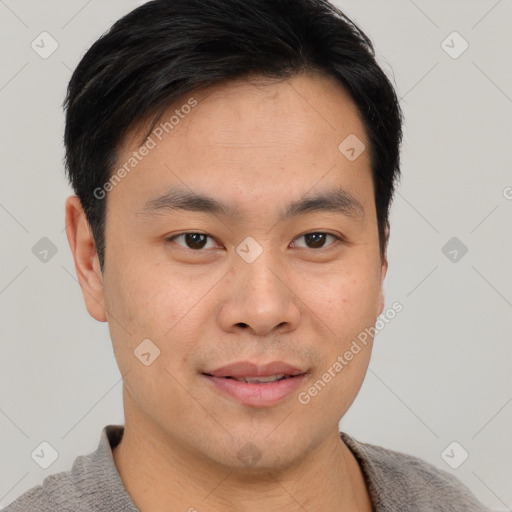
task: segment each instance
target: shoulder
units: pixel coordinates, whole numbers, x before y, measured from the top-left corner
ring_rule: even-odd
[[[125,512],[139,512],[131,500],[122,482],[114,462],[112,454],[112,447],[118,443],[123,434],[123,426],[109,425],[103,429],[98,446],[94,452],[76,457],[71,470],[62,472],[47,476],[40,485],[34,487],[25,492],[1,512],[98,512],[102,510],[121,510]]]
[[[378,512],[397,510],[404,512],[489,512],[461,482],[453,475],[417,457],[378,446],[358,441],[345,433],[341,433],[342,439],[358,460],[368,485],[370,494]]]
[[[41,485],[38,485],[28,490],[20,496],[6,508],[1,512],[23,512],[34,511],[43,512],[60,511],[65,512],[78,511],[82,510],[76,502],[74,498],[76,491],[72,482],[70,470],[65,472],[57,473],[46,477]]]

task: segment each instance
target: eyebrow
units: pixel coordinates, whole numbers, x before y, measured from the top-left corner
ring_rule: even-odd
[[[139,214],[152,215],[181,210],[199,212],[238,219],[243,217],[238,208],[220,201],[212,197],[185,189],[180,186],[175,186],[165,193],[147,201],[145,205]],[[364,206],[347,191],[341,188],[336,188],[323,191],[315,195],[307,195],[296,201],[289,204],[284,210],[280,217],[280,221],[304,214],[319,212],[332,212],[355,218],[364,218]]]

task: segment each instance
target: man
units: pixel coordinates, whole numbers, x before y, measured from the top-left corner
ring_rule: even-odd
[[[384,311],[382,284],[387,271],[388,212],[398,174],[402,116],[393,87],[376,63],[370,41],[354,24],[325,0],[155,0],[126,15],[89,49],[74,73],[68,88],[65,137],[67,170],[76,194],[66,201],[67,234],[86,306],[93,319],[109,324],[115,355],[123,378],[125,425],[104,428],[96,453],[78,457],[71,471],[51,476],[11,504],[6,511],[266,511],[270,510],[417,511],[480,511],[485,509],[456,478],[414,457],[359,442],[337,428],[358,393],[369,365],[375,321]]]

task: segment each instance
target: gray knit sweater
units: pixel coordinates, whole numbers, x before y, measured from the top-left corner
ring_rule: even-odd
[[[374,512],[489,512],[455,477],[415,457],[373,445],[360,442],[345,433],[340,433],[342,439],[354,454],[362,469],[371,497]],[[131,499],[123,484],[114,462],[111,449],[120,442],[125,428],[120,425],[109,425],[103,429],[97,450],[90,454],[77,457],[71,470],[46,477],[42,484],[27,491],[7,507],[3,512],[140,512]]]

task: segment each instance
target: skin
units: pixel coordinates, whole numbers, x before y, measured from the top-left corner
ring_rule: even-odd
[[[126,430],[121,444],[113,450],[115,464],[132,499],[142,512],[169,510],[227,511],[318,510],[371,511],[371,501],[358,463],[339,437],[338,423],[355,399],[368,368],[372,341],[306,405],[300,403],[296,394],[308,390],[367,327],[373,326],[384,305],[382,287],[388,260],[380,253],[369,152],[365,151],[354,161],[349,161],[337,147],[351,133],[368,145],[364,127],[348,94],[331,78],[306,74],[278,83],[239,81],[213,87],[193,96],[199,103],[107,196],[105,269],[101,274],[93,238],[77,197],[71,196],[66,203],[67,233],[88,312],[98,321],[108,322],[116,358],[122,375]],[[307,375],[298,392],[271,407],[246,406],[216,390],[201,372],[246,359],[261,364],[278,359],[307,370]],[[176,185],[217,199],[239,209],[239,218],[201,212],[170,210],[144,214],[145,203]],[[347,215],[342,212],[316,211],[279,220],[287,203],[340,186],[362,204],[363,215]],[[128,134],[119,150],[118,162],[121,166],[141,144],[147,127],[142,125]],[[254,262],[246,263],[235,250],[248,235],[254,238],[264,251]],[[134,349],[147,337],[160,349],[160,356],[147,367],[134,354]],[[196,231],[211,236],[203,250],[188,247],[184,237],[168,240],[170,236]],[[250,442],[262,457],[249,468],[236,454]],[[301,235],[322,231],[343,238],[326,237],[324,247],[316,248]]]

